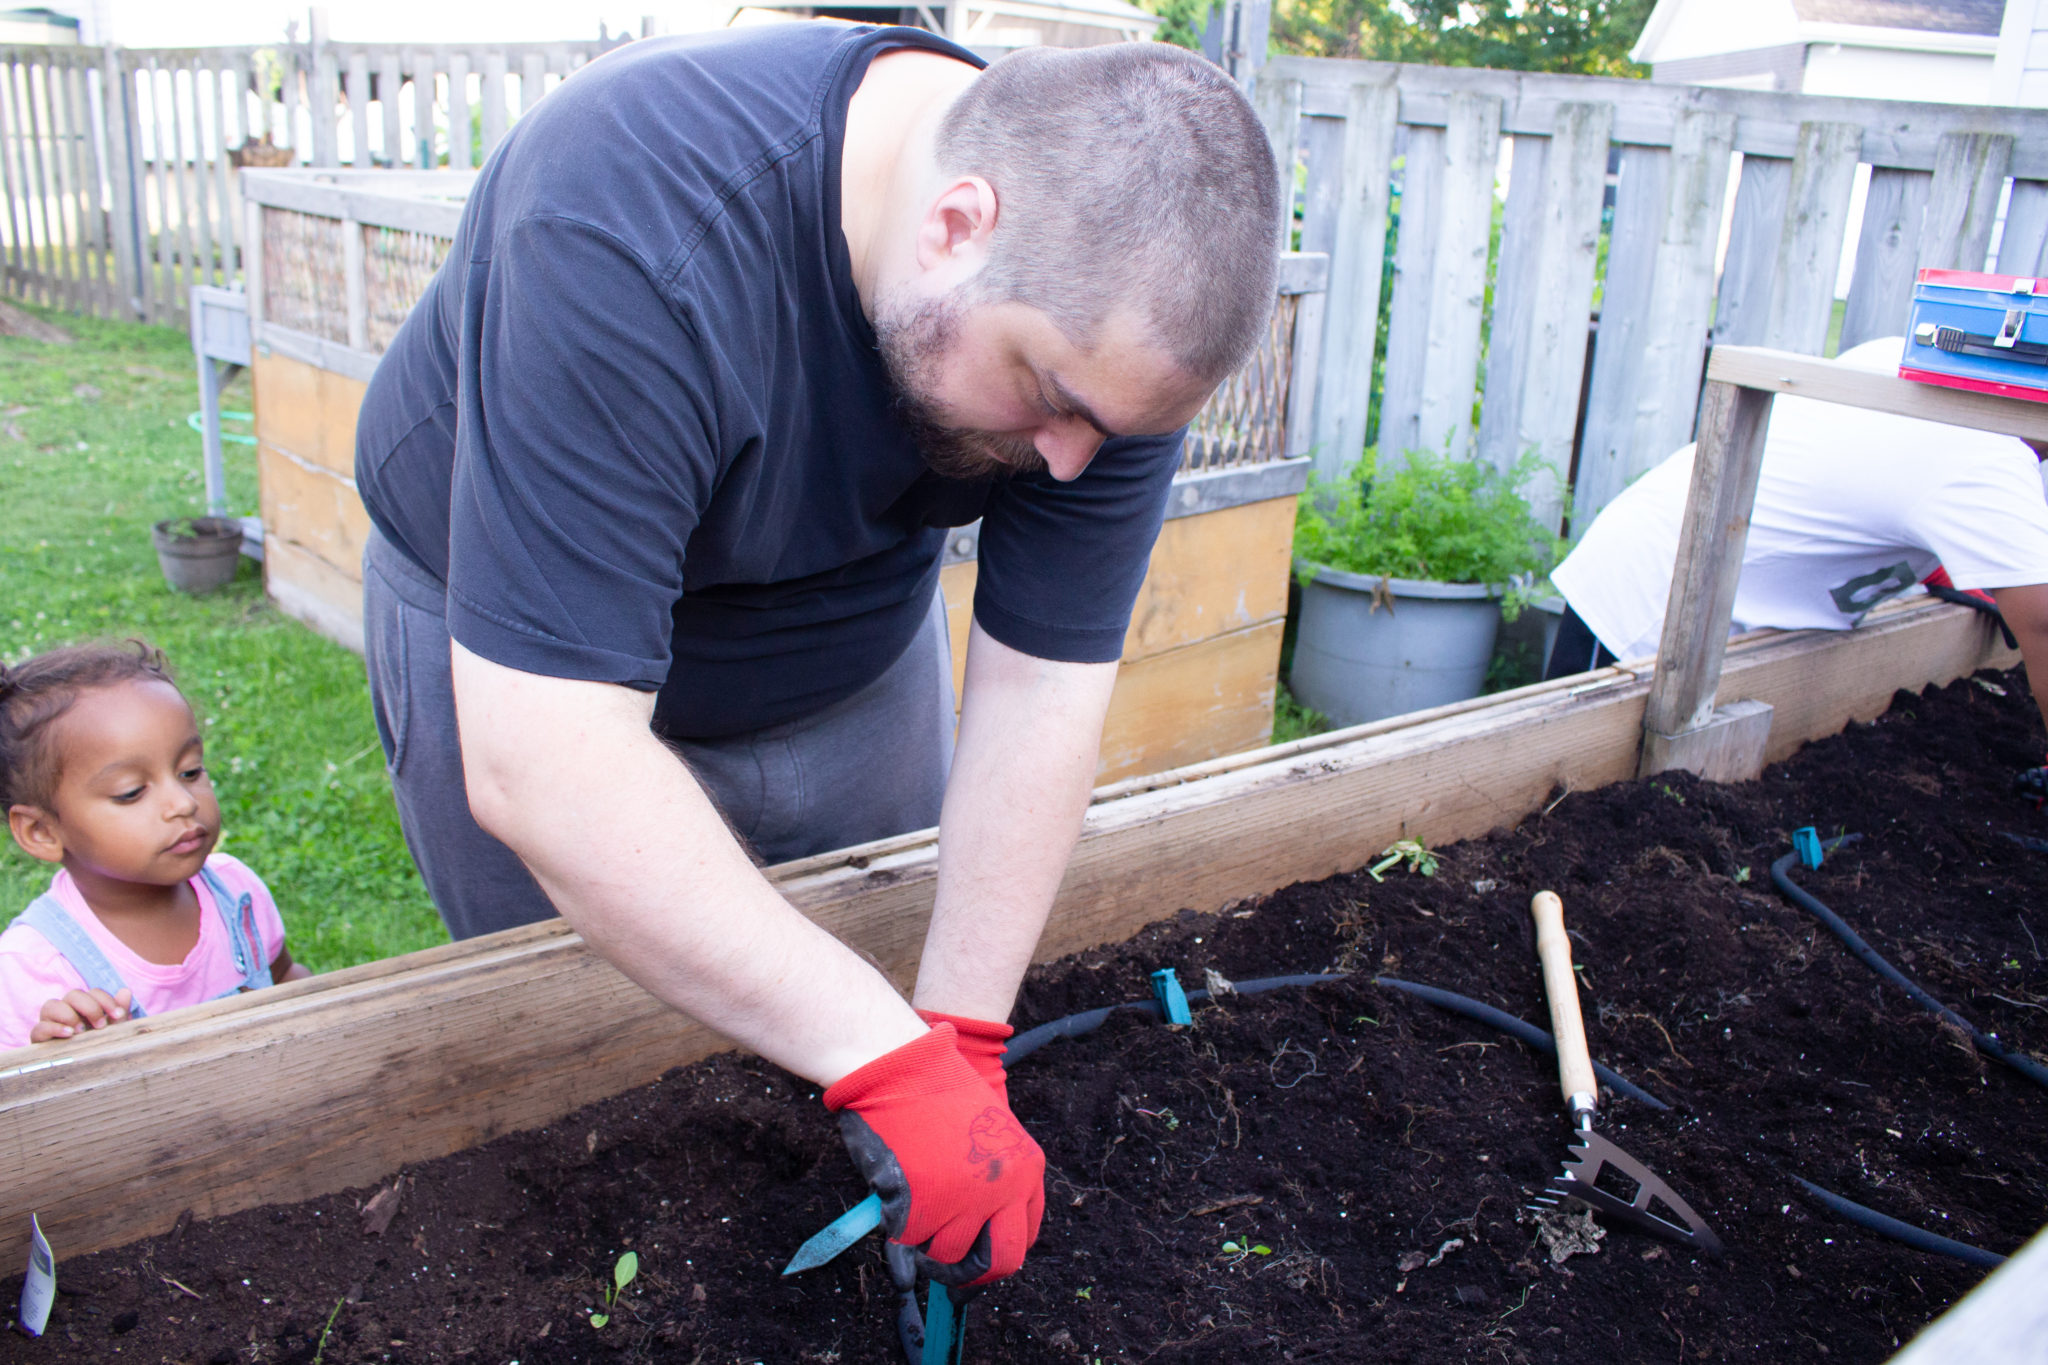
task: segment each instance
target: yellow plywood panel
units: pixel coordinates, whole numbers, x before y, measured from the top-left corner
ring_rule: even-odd
[[[300,460],[260,442],[258,449],[260,508],[267,537],[290,542],[321,558],[348,577],[360,583],[360,565],[371,522],[351,482],[324,468]]]
[[[1098,783],[1155,772],[1268,744],[1275,701],[1277,666],[1284,621],[1274,620],[1121,666],[1103,734]]]
[[[266,592],[281,610],[325,636],[359,653],[364,649],[360,581],[295,543],[266,536],[264,566]]]
[[[251,375],[254,428],[259,441],[352,478],[356,420],[366,386],[363,382],[274,353],[265,356],[259,352],[253,362]]]
[[[1296,499],[1290,495],[1166,521],[1153,551],[1148,573],[1135,604],[1126,637],[1123,658],[1133,662],[1285,616]]]

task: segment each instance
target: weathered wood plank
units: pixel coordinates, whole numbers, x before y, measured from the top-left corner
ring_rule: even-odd
[[[188,184],[192,229],[191,238],[193,254],[190,284],[210,286],[229,283],[216,277],[211,181],[204,134],[204,121],[200,111],[202,66],[195,62],[185,68],[186,88],[189,96],[190,120],[184,119],[185,103],[179,102],[181,183]],[[190,285],[184,291],[185,313],[189,317]]]
[[[0,1059],[0,1147],[20,1157],[0,1170],[0,1204],[34,1209],[63,1257],[165,1231],[185,1207],[204,1217],[372,1182],[396,1169],[554,1118],[726,1046],[717,1036],[654,1003],[555,921],[327,975]],[[1617,668],[1566,688],[1537,686],[1418,723],[1381,724],[1243,757],[1226,770],[1183,782],[1168,774],[1093,806],[1037,954],[1040,961],[1118,940],[1179,907],[1206,909],[1354,867],[1397,837],[1445,843],[1510,825],[1550,800],[1559,786],[1584,791],[1633,774],[1647,683]],[[1890,614],[1856,632],[1761,635],[1732,647],[1724,690],[1775,706],[1770,758],[1883,711],[1894,693],[2010,661],[1973,612],[1937,603]],[[936,876],[932,835],[928,833],[770,871],[794,904],[906,983],[913,975]],[[70,1140],[115,1108],[150,1140],[107,1145],[82,1164]],[[0,1224],[0,1262],[24,1253],[25,1219]]]
[[[1983,271],[2014,149],[2010,136],[1980,133],[1949,133],[1940,139],[1919,264],[1924,268]]]
[[[1416,445],[1462,459],[1470,453],[1499,154],[1501,101],[1495,96],[1462,94],[1453,97],[1442,142],[1441,192],[1436,220],[1436,245],[1417,416]]]
[[[63,302],[55,270],[57,243],[53,234],[50,210],[51,200],[42,117],[38,105],[36,82],[37,65],[33,62],[22,65],[20,76],[20,104],[26,168],[24,179],[25,191],[33,196],[31,211],[31,232],[40,231],[34,255],[39,300],[45,304],[57,305]]]
[[[56,253],[53,263],[58,288],[67,310],[82,311],[83,298],[79,285],[73,193],[70,177],[68,130],[64,122],[61,93],[62,69],[54,60],[41,68],[39,101],[42,105],[51,191],[50,216]]]
[[[2048,182],[2016,179],[2012,182],[2005,226],[1996,266],[1997,274],[2039,277],[2048,253]]]
[[[1668,215],[1672,152],[1662,148],[1624,145],[1620,151],[1618,180],[1587,400],[1573,486],[1572,526],[1582,529],[1627,484],[1630,473],[1627,446],[1633,434],[1646,336],[1656,323],[1650,312],[1664,223]]]
[[[210,181],[210,192],[216,205],[215,235],[221,258],[221,286],[231,287],[239,275],[239,235],[241,215],[238,210],[228,152],[239,140],[230,128],[231,102],[227,96],[235,74],[225,66],[210,70],[209,84],[216,136],[211,163],[213,171]]]
[[[136,132],[132,104],[126,84],[132,81],[118,52],[110,47],[104,50],[99,81],[102,97],[107,101],[106,142],[107,163],[103,168],[111,193],[110,222],[116,316],[129,321],[143,313],[138,266],[140,255],[135,228],[137,216],[135,164]],[[4,102],[0,102],[0,115],[4,115]],[[5,156],[0,154],[0,166],[5,164]]]
[[[1436,128],[1407,128],[1405,138],[1384,374],[1376,444],[1381,469],[1398,468],[1407,452],[1426,446],[1420,426],[1420,409],[1440,227],[1444,132]]]
[[[448,166],[457,169],[467,169],[474,165],[470,132],[470,104],[469,89],[470,57],[466,52],[457,51],[448,58]]]
[[[1932,180],[1932,173],[1879,168],[1871,173],[1854,269],[1838,347],[1844,351],[1877,337],[1904,334]]]
[[[1856,175],[1862,130],[1856,124],[1811,122],[1801,126],[1799,148],[1792,165],[1784,220],[1779,236],[1763,343],[1774,348],[1818,355],[1824,349],[1832,316],[1834,292]]]
[[[2009,434],[2035,440],[2048,440],[2048,405],[1926,384],[1848,367],[1822,359],[1757,348],[1717,347],[1708,360],[1707,379],[1955,425]]]
[[[1668,196],[1637,373],[1632,427],[1618,470],[1625,485],[1692,438],[1712,311],[1717,248],[1726,199],[1734,125],[1732,115],[1690,108],[1679,115],[1667,179]]]
[[[1478,457],[1502,468],[1511,465],[1521,454],[1518,441],[1533,299],[1532,261],[1539,236],[1550,138],[1518,134],[1513,141],[1508,194],[1503,215],[1502,239],[1495,274],[1495,294],[1478,439]]]
[[[1673,737],[1704,725],[1713,713],[1773,399],[1771,392],[1710,381],[1703,401],[1698,444],[1653,682],[1644,716],[1644,732]]]
[[[156,322],[173,322],[177,318],[178,272],[179,265],[176,176],[171,161],[173,140],[167,136],[164,118],[164,75],[155,56],[149,57],[145,68],[152,124],[153,146],[150,173],[155,185],[158,214],[155,225],[155,266],[149,320]]]
[[[67,121],[72,133],[75,181],[78,187],[77,210],[80,215],[78,238],[83,257],[90,313],[101,318],[115,317],[115,301],[106,239],[102,226],[108,207],[103,201],[90,115],[89,68],[74,62],[66,70]]]
[[[520,73],[520,112],[522,116],[533,108],[545,91],[545,53],[530,50],[522,55]]]
[[[1377,344],[1377,320],[1382,286],[1398,96],[1392,85],[1361,83],[1346,92],[1339,178],[1339,199],[1329,245],[1331,263],[1312,452],[1318,477],[1336,479],[1357,462],[1365,444]]]
[[[370,71],[367,53],[359,51],[347,55],[343,91],[347,107],[352,143],[349,164],[358,167],[370,167],[376,164],[370,141]]]
[[[376,81],[376,94],[381,116],[382,164],[393,168],[407,165],[410,158],[404,144],[402,94],[404,78],[401,71],[400,54],[395,50],[387,50],[379,54]]]
[[[506,89],[507,61],[503,50],[493,50],[485,55],[480,88],[482,154],[487,160],[505,135],[508,126]]]
[[[1532,282],[1515,451],[1534,451],[1548,471],[1547,479],[1524,488],[1535,519],[1555,531],[1562,523],[1584,370],[1613,115],[1612,105],[1567,104],[1559,107],[1557,127],[1546,160],[1541,216],[1530,268]]]
[[[434,58],[429,53],[419,52],[411,54],[409,69],[411,73],[414,91],[416,156],[414,164],[420,169],[435,169],[439,163],[439,154],[436,144],[435,121],[437,74]]]
[[[1298,156],[1303,93],[1299,80],[1271,80],[1260,78],[1254,86],[1254,104],[1273,151],[1282,210],[1279,229],[1279,250],[1289,250],[1294,223],[1293,208],[1296,198],[1295,172]]]
[[[1767,331],[1769,308],[1792,175],[1791,160],[1745,156],[1742,161],[1729,238],[1718,287],[1712,338],[1714,345],[1759,345]]]
[[[1322,117],[1302,120],[1300,146],[1306,165],[1306,175],[1300,198],[1300,251],[1330,253],[1336,232],[1337,219],[1343,196],[1342,155],[1345,121]]]

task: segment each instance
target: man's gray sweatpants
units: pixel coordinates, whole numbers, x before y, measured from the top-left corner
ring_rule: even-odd
[[[770,864],[936,825],[952,755],[954,696],[944,603],[936,594],[924,625],[898,662],[860,693],[811,716],[728,739],[673,742],[705,789],[757,856]],[[408,847],[452,936],[459,939],[544,919],[557,913],[515,854],[475,823],[468,807],[453,701],[444,587],[373,531],[363,559],[366,661],[377,723]]]

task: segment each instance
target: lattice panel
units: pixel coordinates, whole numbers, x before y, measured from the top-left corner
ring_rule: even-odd
[[[263,211],[262,279],[264,318],[270,323],[342,344],[348,343],[348,318],[341,220],[271,207]]]
[[[449,238],[390,228],[367,226],[363,229],[368,348],[377,354],[386,350],[413,306],[418,302],[453,243]]]
[[[1266,337],[1239,371],[1221,385],[1191,425],[1185,445],[1183,468],[1189,471],[1207,471],[1271,462],[1285,458],[1287,446],[1286,409],[1293,365],[1292,344],[1295,317],[1301,295],[1280,295]]]

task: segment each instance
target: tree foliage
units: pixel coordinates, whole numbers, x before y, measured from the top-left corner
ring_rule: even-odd
[[[1274,51],[1303,55],[1566,73],[1640,77],[1648,73],[1627,56],[1653,9],[1654,0],[1275,0],[1273,40]],[[1162,8],[1186,0],[1160,0]]]

